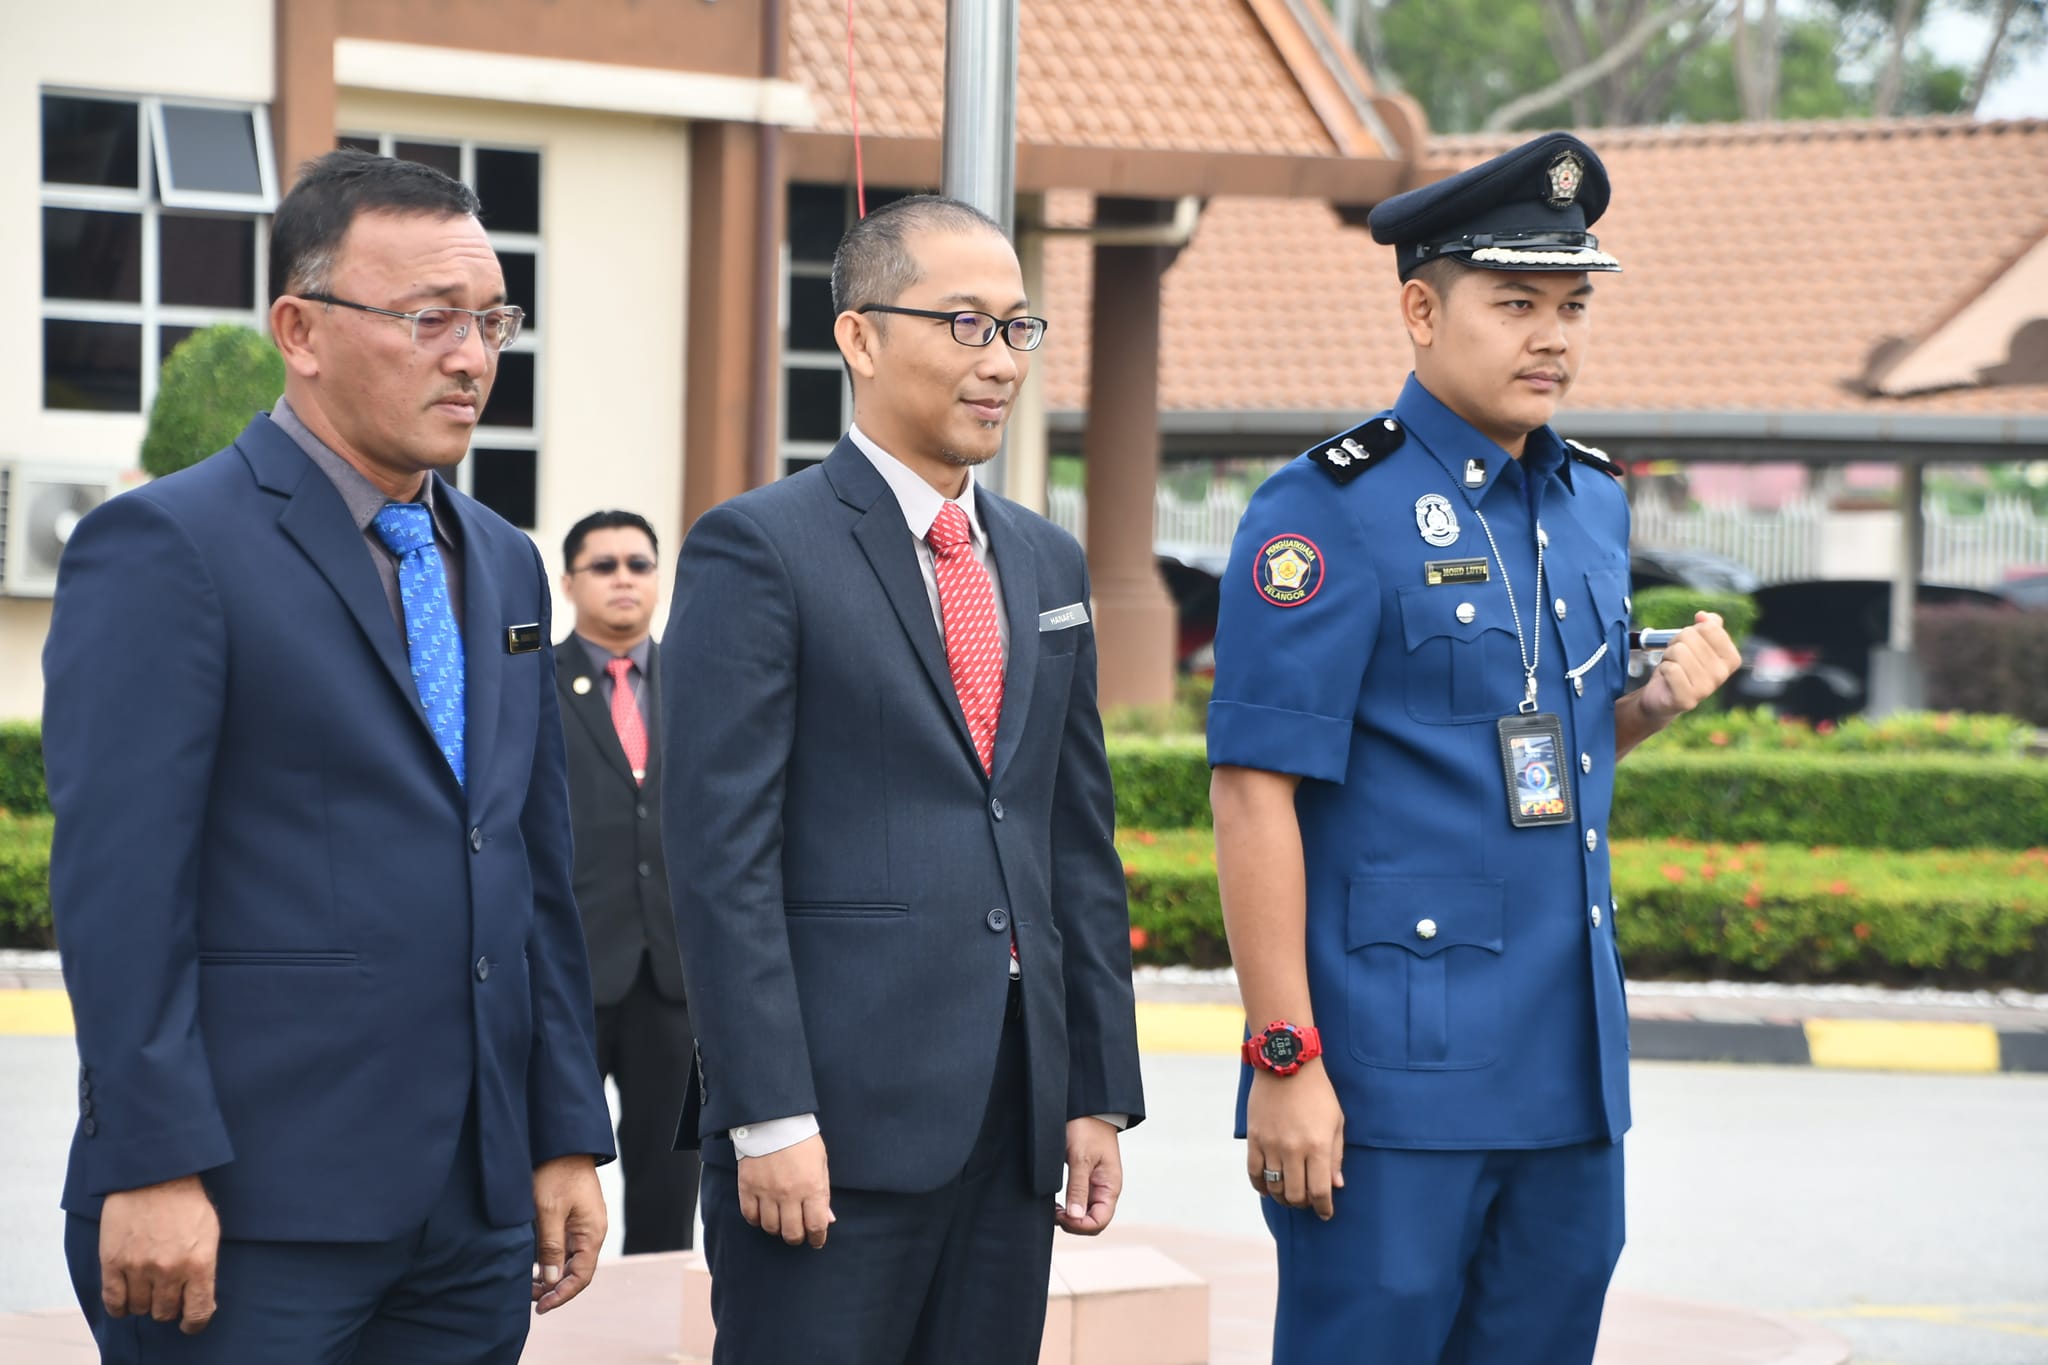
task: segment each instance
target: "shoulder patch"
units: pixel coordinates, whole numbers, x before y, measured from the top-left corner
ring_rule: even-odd
[[[1405,431],[1396,419],[1381,415],[1319,446],[1310,452],[1310,458],[1340,485],[1348,483],[1372,465],[1390,455],[1405,442]]]
[[[1600,470],[1618,479],[1625,477],[1625,470],[1602,451],[1566,437],[1565,443],[1571,458]]]

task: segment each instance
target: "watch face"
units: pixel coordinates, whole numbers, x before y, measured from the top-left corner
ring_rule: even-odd
[[[1301,1051],[1301,1043],[1298,1035],[1291,1032],[1281,1032],[1268,1035],[1264,1050],[1267,1060],[1276,1067],[1283,1067],[1297,1062]]]

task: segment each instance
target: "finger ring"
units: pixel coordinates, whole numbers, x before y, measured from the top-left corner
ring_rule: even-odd
[[[1284,1175],[1280,1170],[1266,1169],[1262,1171],[1262,1178],[1269,1183],[1281,1183],[1284,1179]]]

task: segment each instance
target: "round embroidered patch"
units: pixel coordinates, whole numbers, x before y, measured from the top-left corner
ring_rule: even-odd
[[[1318,547],[1305,536],[1289,533],[1271,538],[1258,552],[1254,565],[1255,584],[1260,595],[1274,605],[1284,607],[1298,606],[1313,597],[1323,583],[1325,568],[1324,559]]]

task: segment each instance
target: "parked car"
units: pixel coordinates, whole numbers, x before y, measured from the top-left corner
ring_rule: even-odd
[[[1889,638],[1892,585],[1888,580],[1805,580],[1769,585],[1754,592],[1760,610],[1757,626],[1745,649],[1746,669],[1731,682],[1731,703],[1773,706],[1780,714],[1798,716],[1814,722],[1833,721],[1861,710],[1866,705],[1871,651]],[[1958,604],[2008,608],[2012,604],[1994,593],[1967,587],[1921,583],[1915,599],[1920,607]]]
[[[1652,548],[1638,547],[1631,550],[1630,563],[1632,590],[1638,592],[1650,587],[1679,586],[1705,591],[1752,594],[1762,585],[1757,573],[1738,561],[1715,552],[1688,548]]]
[[[2048,568],[2011,578],[1991,590],[2011,605],[2026,610],[2048,610]]]

